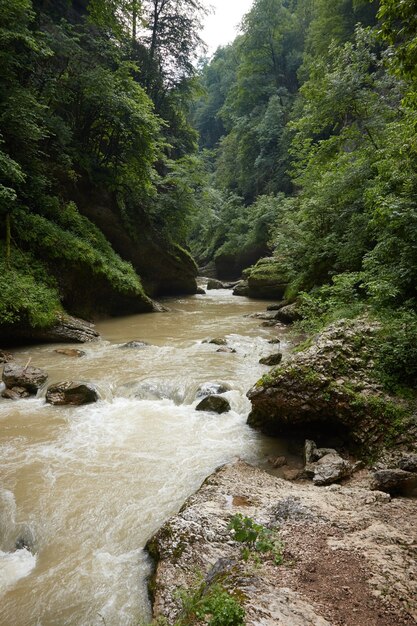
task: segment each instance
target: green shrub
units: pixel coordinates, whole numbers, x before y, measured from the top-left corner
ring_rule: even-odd
[[[252,519],[241,514],[236,514],[231,520],[228,527],[233,531],[234,539],[244,545],[242,552],[242,557],[247,560],[255,553],[270,553],[276,565],[282,564],[283,560],[283,545],[274,532],[262,525],[257,523]]]
[[[417,382],[417,315],[414,311],[402,310],[384,320],[383,328],[381,332],[375,362],[375,370],[387,388],[393,391],[402,386],[413,387]]]

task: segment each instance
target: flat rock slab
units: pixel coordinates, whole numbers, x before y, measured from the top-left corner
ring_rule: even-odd
[[[49,375],[44,370],[34,367],[26,367],[20,366],[14,363],[7,363],[4,365],[2,379],[8,389],[11,389],[15,387],[26,389],[30,394],[35,395],[46,381]]]
[[[154,617],[164,617],[171,626],[181,612],[177,590],[195,588],[196,572],[200,572],[208,585],[218,575],[223,586],[240,599],[246,613],[244,624],[251,626],[415,626],[417,617],[417,567],[415,557],[415,523],[417,504],[416,500],[399,498],[392,501],[387,494],[371,491],[365,487],[366,481],[350,486],[333,485],[319,489],[310,483],[291,483],[240,462],[223,467],[208,478],[196,494],[189,498],[179,513],[170,519],[148,543],[148,550],[158,560],[152,584]],[[277,531],[284,545],[282,565],[276,566],[272,560],[260,555],[258,564],[242,559],[242,545],[235,541],[227,525],[237,512]]]
[[[98,392],[94,385],[87,383],[82,383],[70,381],[66,381],[55,384],[49,387],[46,393],[46,402],[53,405],[73,405],[77,406],[96,402],[99,398]]]

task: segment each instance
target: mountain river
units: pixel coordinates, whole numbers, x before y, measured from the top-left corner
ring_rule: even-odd
[[[81,407],[53,407],[45,404],[43,389],[36,398],[14,402],[0,399],[0,626],[138,626],[151,618],[145,583],[151,566],[143,549],[147,540],[217,466],[238,458],[263,466],[269,457],[284,454],[284,443],[260,435],[245,424],[250,405],[245,393],[268,368],[259,364],[259,359],[277,350],[267,342],[278,333],[276,328],[261,327],[261,321],[246,315],[264,310],[267,303],[234,296],[227,290],[213,290],[204,295],[166,301],[170,312],[107,320],[96,324],[103,339],[80,347],[87,354],[80,359],[57,354],[51,345],[24,347],[14,351],[17,362],[47,369],[50,383],[66,380],[86,380],[98,385],[101,398],[98,403]],[[223,415],[195,411],[199,385],[212,381],[226,383],[232,388],[225,394],[233,410]],[[237,354],[218,353],[215,345],[201,342],[211,337],[225,337]],[[121,348],[122,343],[140,339],[152,345],[141,349]],[[283,335],[281,347],[285,353],[287,343]]]

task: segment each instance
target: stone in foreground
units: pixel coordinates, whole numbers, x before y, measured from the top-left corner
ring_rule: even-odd
[[[78,406],[95,402],[99,399],[99,395],[95,386],[89,383],[84,383],[69,381],[65,381],[56,384],[49,387],[46,394],[46,402],[53,405],[69,405]]]
[[[217,395],[209,395],[202,400],[196,407],[196,411],[205,411],[214,412],[220,414],[227,412],[231,410],[230,404],[227,399]]]
[[[393,495],[405,493],[417,488],[417,474],[399,469],[385,469],[374,472],[372,476],[371,487],[373,490],[382,491]]]
[[[44,370],[34,367],[24,367],[11,363],[7,363],[4,365],[2,379],[5,384],[7,389],[11,389],[15,387],[22,388],[28,391],[31,395],[35,395],[46,381],[49,375]]]
[[[276,353],[260,359],[259,363],[268,366],[275,366],[281,363],[283,357],[282,353]]]

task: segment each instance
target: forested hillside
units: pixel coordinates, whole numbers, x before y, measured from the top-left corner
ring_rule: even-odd
[[[174,293],[195,293],[196,266],[185,248],[188,213],[192,204],[191,191],[184,173],[196,148],[197,134],[187,121],[188,104],[194,89],[194,65],[202,9],[197,1],[114,2],[109,0],[32,0],[0,0],[0,292],[0,325],[47,326],[62,309],[84,316],[152,310],[149,296]]]
[[[416,2],[323,0],[257,0],[243,21],[241,33],[231,45],[220,49],[201,70],[206,91],[193,110],[204,158],[211,169],[211,189],[206,192],[206,203],[194,235],[194,251],[203,263],[214,259],[221,274],[232,263],[236,274],[264,253],[273,253],[287,284],[287,299],[301,298],[308,316],[321,320],[333,315],[358,313],[368,305],[379,311],[394,311],[407,317],[415,330],[417,265],[416,190],[416,121],[415,38]]]

